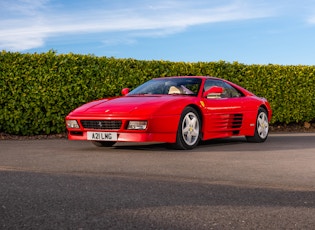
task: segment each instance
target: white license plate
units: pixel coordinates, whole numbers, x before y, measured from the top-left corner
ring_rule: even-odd
[[[117,141],[118,137],[117,133],[115,132],[87,132],[87,140],[91,140],[104,141]]]

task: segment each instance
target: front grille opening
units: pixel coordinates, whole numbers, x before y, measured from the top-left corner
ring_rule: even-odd
[[[81,120],[81,122],[82,126],[86,129],[90,129],[105,130],[118,130],[121,128],[122,122],[121,120]]]

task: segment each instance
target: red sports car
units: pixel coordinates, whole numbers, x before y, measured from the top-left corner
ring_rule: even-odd
[[[85,104],[71,112],[66,118],[66,124],[69,140],[86,140],[91,141],[97,146],[109,147],[118,142],[166,142],[178,149],[191,149],[197,146],[200,140],[204,140],[234,136],[245,136],[249,142],[263,142],[268,138],[269,124],[272,114],[270,106],[266,99],[258,97],[241,87],[226,80],[204,76],[182,76],[178,77],[167,77],[152,79],[130,91],[126,88],[122,90],[123,96],[98,100]]]

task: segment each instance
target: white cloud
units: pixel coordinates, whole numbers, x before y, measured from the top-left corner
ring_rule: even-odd
[[[87,9],[69,9],[66,11],[58,11],[57,7],[50,6],[47,0],[32,1],[34,0],[20,0],[15,2],[7,0],[0,3],[1,22],[0,23],[0,49],[20,51],[43,46],[47,38],[54,36],[58,36],[68,34],[82,34],[108,32],[131,32],[133,36],[161,36],[179,32],[190,26],[227,21],[246,20],[256,18],[270,17],[273,13],[267,8],[252,5],[245,0],[231,0],[226,3],[201,0],[189,1],[180,0],[171,2],[167,1],[146,1],[147,4],[138,5],[134,5],[124,8],[118,8],[109,9],[107,5],[95,7],[95,10]],[[130,38],[126,38],[121,42],[135,42]],[[112,40],[102,41],[109,44]]]
[[[48,0],[35,0],[37,1],[31,0],[17,0],[13,1],[9,0],[1,0],[0,5],[1,10],[1,14],[10,15],[25,15],[32,16],[37,15],[39,11],[45,10]]]
[[[314,25],[315,25],[315,14],[313,15],[311,15],[307,20],[308,23]]]

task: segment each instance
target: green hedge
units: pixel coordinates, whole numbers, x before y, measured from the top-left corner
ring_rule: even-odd
[[[200,62],[194,63],[159,61],[143,61],[131,59],[119,59],[103,57],[97,57],[92,55],[58,54],[53,51],[40,54],[25,54],[2,51],[0,55],[0,131],[11,134],[28,135],[60,133],[65,131],[64,118],[71,110],[84,103],[99,98],[120,95],[121,89],[125,87],[132,88],[152,78],[157,77],[185,75],[208,75],[223,78],[238,84],[260,96],[266,97],[270,101],[274,114],[272,123],[286,123],[312,121],[315,117],[315,66],[247,65],[238,63],[216,62]]]

